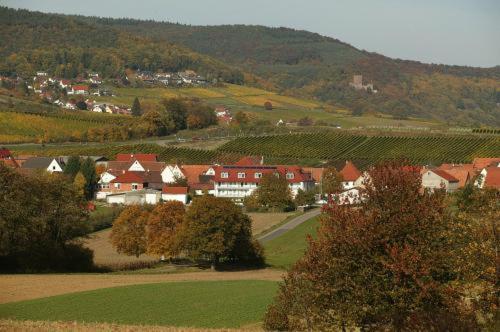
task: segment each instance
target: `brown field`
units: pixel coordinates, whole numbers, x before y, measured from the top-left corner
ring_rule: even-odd
[[[252,220],[252,231],[254,236],[259,234],[268,229],[280,223],[286,219],[297,213],[294,212],[290,212],[286,213],[248,213],[248,214]]]
[[[186,281],[212,281],[235,280],[257,280],[280,281],[284,271],[269,269],[261,269],[259,270],[235,271],[220,272],[204,271],[193,273],[160,274],[52,274],[0,275],[0,303],[4,303],[38,298],[83,291],[120,286],[137,284]]]
[[[112,246],[109,240],[111,229],[107,229],[90,234],[90,238],[85,240],[85,245],[94,251],[94,264],[102,266],[115,266],[127,264],[137,264],[143,262],[151,262],[158,261],[158,258],[146,255],[142,255],[138,258],[117,253],[116,251]]]
[[[61,322],[39,321],[26,321],[4,320],[0,320],[0,331],[12,331],[16,332],[27,331],[69,331],[78,332],[99,331],[128,332],[141,331],[164,332],[193,332],[210,331],[214,332],[231,331],[237,331],[241,330],[248,331],[261,331],[262,329],[251,326],[238,329],[205,329],[157,326],[138,326],[100,323]]]

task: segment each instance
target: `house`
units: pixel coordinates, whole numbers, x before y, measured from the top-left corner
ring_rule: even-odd
[[[489,166],[498,166],[500,163],[500,158],[475,158],[473,161],[473,168],[478,172],[480,172],[485,168]]]
[[[422,184],[423,188],[429,189],[432,191],[438,189],[444,189],[448,192],[452,192],[456,191],[459,187],[459,180],[450,174],[446,171],[439,169],[424,169],[422,172]]]
[[[274,174],[275,176],[284,177],[287,181],[293,196],[296,195],[299,189],[306,191],[314,187],[314,181],[310,173],[306,173],[299,166],[275,166],[253,165],[244,166],[244,165],[230,165],[226,166],[214,166],[215,173],[214,180],[214,195],[217,197],[225,197],[240,202],[246,197],[252,194],[259,184],[264,174]]]
[[[71,81],[70,80],[62,79],[59,81],[59,85],[62,89],[66,89],[71,85]]]
[[[10,150],[9,150],[5,148],[0,148],[0,163],[2,163],[7,166],[13,168],[19,168],[19,165],[11,154]]]
[[[486,167],[481,171],[480,176],[476,181],[474,184],[480,188],[493,188],[500,189],[500,165],[496,166],[492,166]]]
[[[53,172],[59,173],[64,171],[61,165],[55,158],[45,157],[33,157],[23,162],[21,167],[22,169],[37,170],[44,170],[50,173],[55,173]]]
[[[350,161],[346,161],[345,165],[339,173],[342,175],[343,179],[342,186],[347,190],[352,188],[361,186],[363,184],[364,178],[362,174],[354,164]]]
[[[320,185],[322,181],[323,175],[325,168],[306,167],[304,167],[303,170],[308,173],[311,173],[313,179],[315,183],[315,185]]]
[[[166,166],[161,173],[162,178],[164,183],[173,183],[179,180],[180,179],[185,179],[186,177],[183,173],[178,165],[166,165]]]
[[[71,87],[71,88],[68,92],[68,94],[81,95],[85,95],[89,94],[89,87],[85,85],[75,85]]]
[[[184,203],[182,204],[187,204],[188,198],[188,188],[186,187],[171,187],[164,185],[161,197],[163,201],[178,201]]]
[[[138,205],[150,204],[154,205],[160,202],[161,196],[161,192],[156,190],[150,189],[142,189],[144,190],[132,191],[128,192],[116,193],[111,194],[106,197],[106,202],[109,204],[120,204],[127,205],[140,204]]]
[[[437,168],[444,171],[445,171],[454,177],[459,180],[458,188],[462,188],[467,184],[473,179],[475,175],[475,171],[472,164],[443,164]]]

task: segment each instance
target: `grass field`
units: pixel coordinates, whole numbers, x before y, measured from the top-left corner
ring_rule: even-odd
[[[319,225],[318,219],[317,217],[307,221],[284,234],[266,243],[264,246],[266,258],[266,263],[271,266],[277,268],[287,269],[292,265],[300,258],[302,257],[307,247],[306,238],[308,234],[315,236],[316,230]]]
[[[243,280],[241,281],[202,282],[161,283],[109,288],[85,292],[68,294],[40,299],[4,304],[0,305],[0,318],[8,318],[24,320],[40,320],[114,323],[216,328],[229,328],[246,326],[259,323],[277,288],[277,283],[268,281]]]

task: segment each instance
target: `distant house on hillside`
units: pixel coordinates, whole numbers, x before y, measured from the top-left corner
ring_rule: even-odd
[[[67,92],[68,95],[85,95],[89,94],[89,87],[85,85],[75,85],[71,87]]]
[[[63,172],[63,168],[61,163],[54,158],[46,157],[33,157],[28,159],[22,164],[21,168],[28,170],[44,170],[50,173],[59,172]]]
[[[374,88],[373,84],[363,84],[363,79],[362,75],[354,75],[353,77],[353,81],[348,84],[356,90],[362,90],[369,91],[375,93],[379,92],[378,91],[374,89]]]

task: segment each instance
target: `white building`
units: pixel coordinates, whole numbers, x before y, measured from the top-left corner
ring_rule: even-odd
[[[164,186],[162,190],[162,194],[161,197],[163,201],[178,201],[184,203],[182,204],[187,204],[188,200],[188,188],[186,187],[172,187]]]
[[[27,160],[22,164],[21,168],[28,169],[36,170],[37,169],[44,170],[50,173],[54,173],[54,172],[58,173],[63,172],[62,166],[55,158],[45,157],[32,157]]]
[[[448,192],[453,192],[457,190],[459,186],[459,180],[450,174],[443,170],[437,169],[431,169],[423,171],[422,176],[422,187],[432,190],[440,189],[444,189]]]
[[[161,198],[161,192],[156,190],[148,189],[141,190],[119,193],[111,194],[107,195],[106,200],[108,204],[115,204],[130,205],[137,204],[141,205],[148,204],[154,205],[159,203]]]

